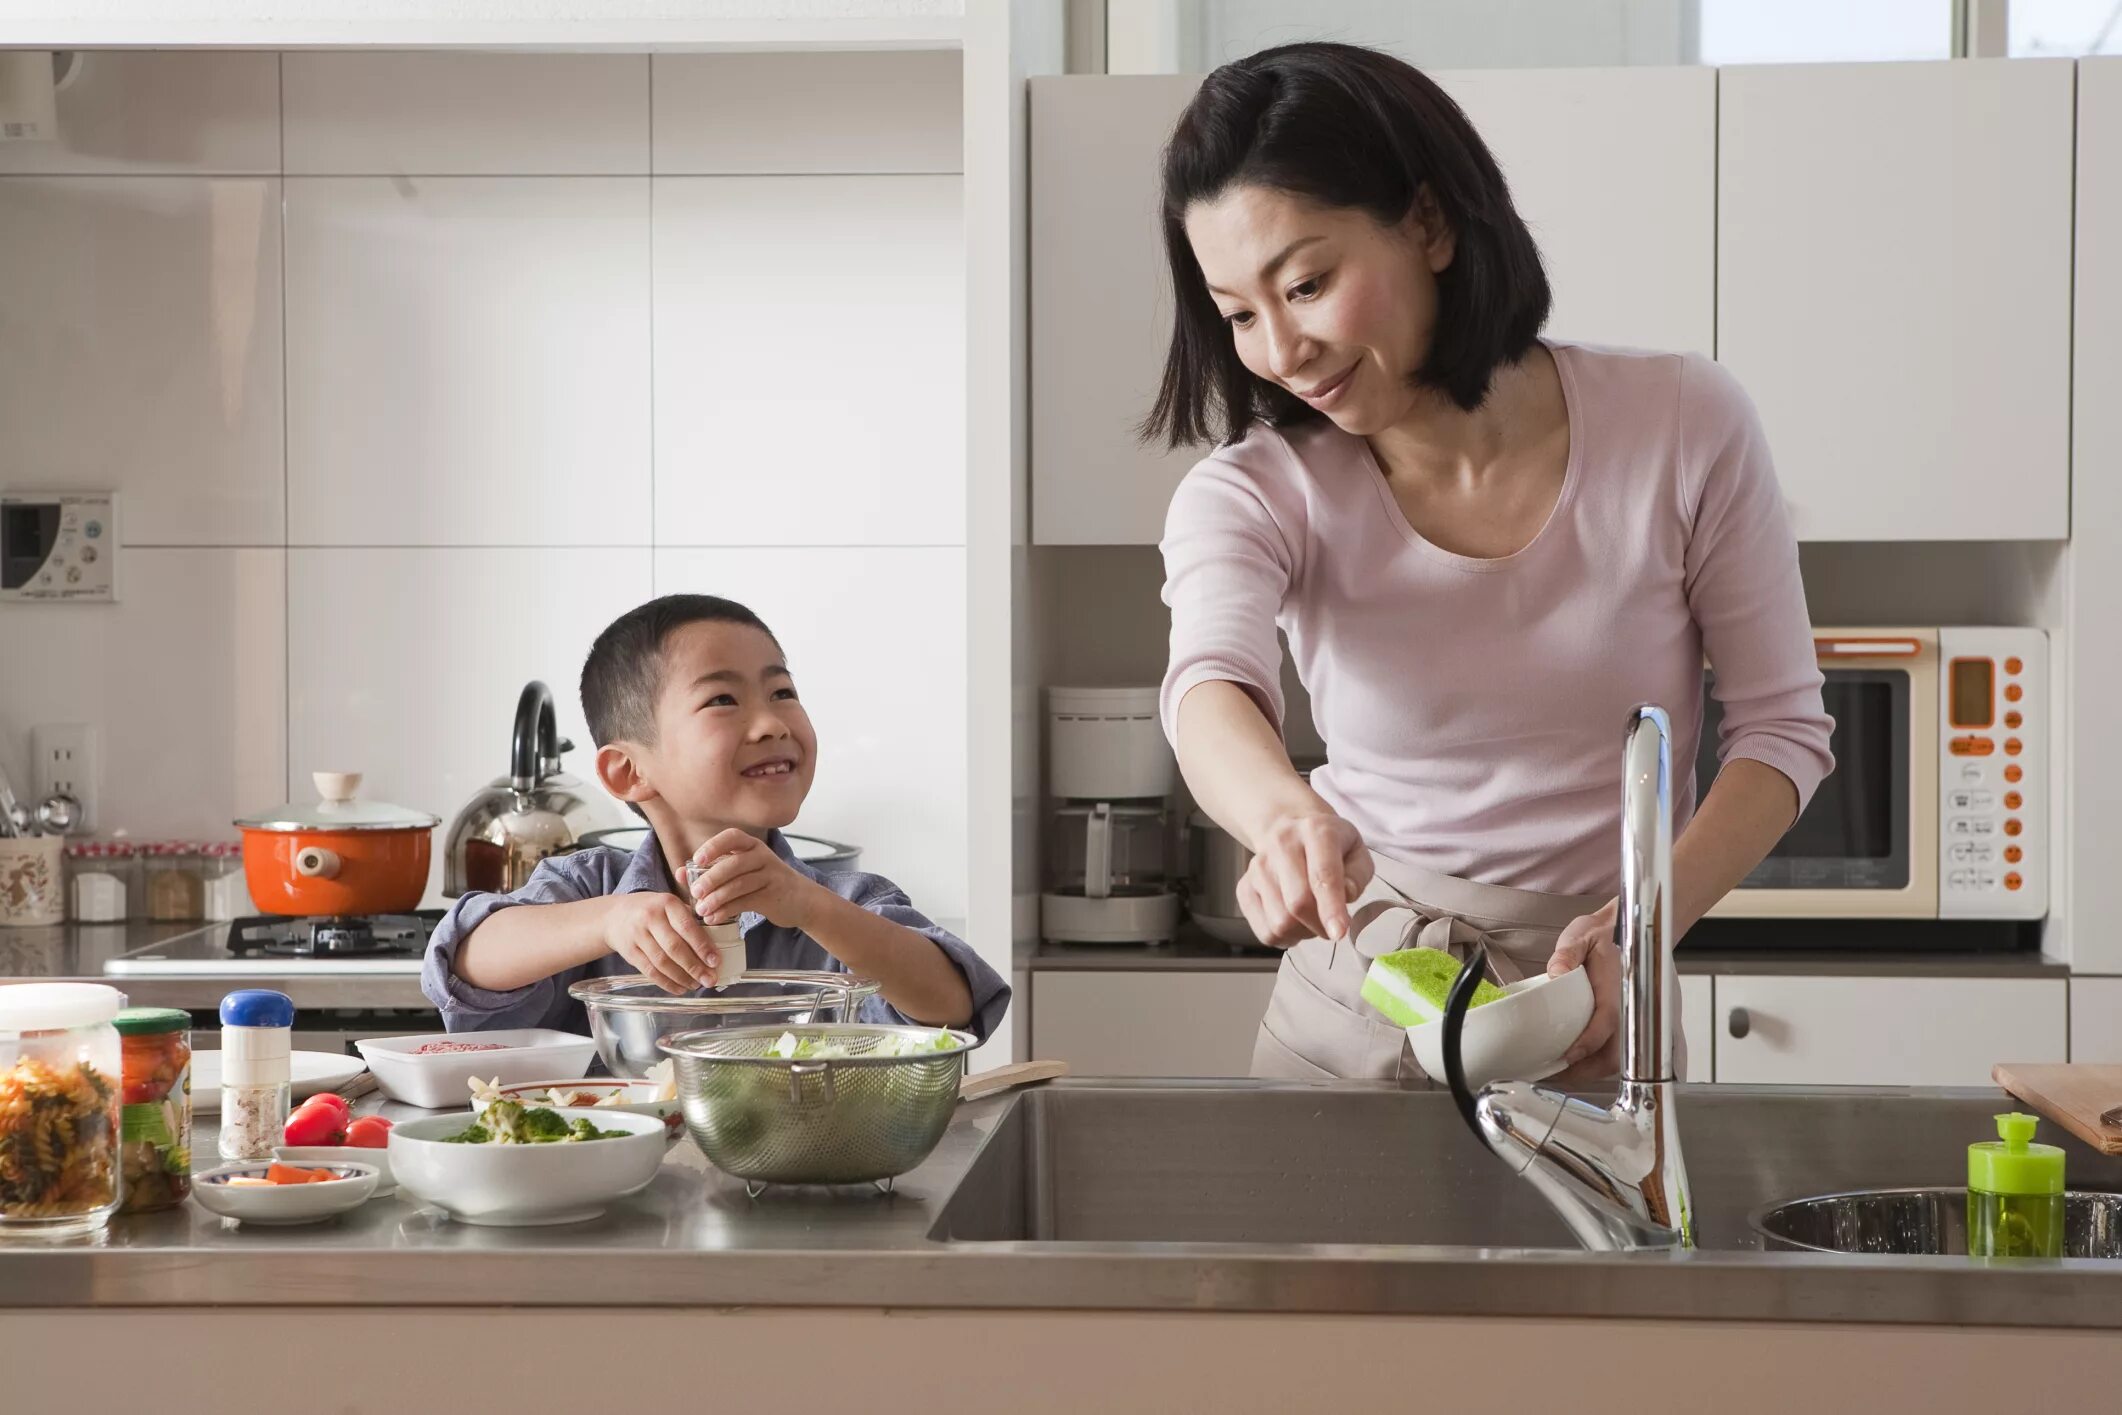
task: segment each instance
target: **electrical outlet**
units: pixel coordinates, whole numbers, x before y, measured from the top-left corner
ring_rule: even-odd
[[[31,742],[34,767],[32,798],[25,803],[33,809],[48,796],[64,793],[80,803],[79,819],[70,832],[79,836],[94,829],[98,789],[98,733],[91,724],[48,724],[32,727]]]

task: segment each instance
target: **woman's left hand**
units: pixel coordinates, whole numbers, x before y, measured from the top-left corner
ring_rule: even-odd
[[[1589,1022],[1564,1056],[1565,1069],[1549,1082],[1567,1089],[1570,1084],[1611,1077],[1618,1071],[1618,1028],[1620,1013],[1620,966],[1614,939],[1619,907],[1617,897],[1595,912],[1572,920],[1559,935],[1546,972],[1554,978],[1582,965],[1587,970],[1593,993],[1593,1010]]]

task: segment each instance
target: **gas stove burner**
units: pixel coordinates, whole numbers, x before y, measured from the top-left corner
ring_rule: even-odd
[[[229,928],[228,949],[234,956],[333,957],[415,956],[423,952],[430,932],[443,916],[441,910],[424,910],[402,915],[312,917],[308,918],[258,917],[235,920]]]

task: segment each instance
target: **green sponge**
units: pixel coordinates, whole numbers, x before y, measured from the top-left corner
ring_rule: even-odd
[[[1433,948],[1415,947],[1383,955],[1372,961],[1360,990],[1361,997],[1398,1026],[1411,1027],[1440,1019],[1449,992],[1463,965],[1449,953]],[[1470,1006],[1478,1007],[1506,996],[1505,990],[1484,979],[1477,984]]]

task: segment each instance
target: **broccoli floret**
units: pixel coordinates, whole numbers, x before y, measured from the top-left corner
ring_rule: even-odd
[[[553,1110],[545,1108],[533,1108],[522,1112],[515,1137],[519,1142],[536,1143],[568,1139],[572,1128],[568,1120]]]
[[[520,1102],[512,1099],[500,1099],[488,1104],[479,1116],[478,1125],[487,1131],[493,1143],[518,1143],[525,1137],[520,1133],[525,1109]]]
[[[442,1142],[451,1143],[484,1144],[490,1141],[491,1135],[486,1126],[475,1123],[457,1134],[441,1137]]]

